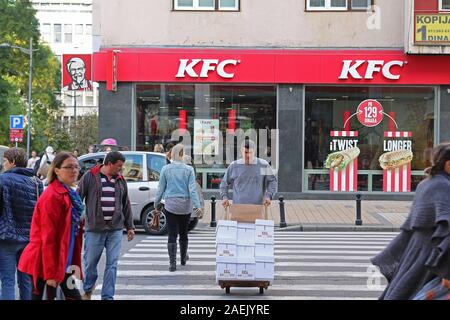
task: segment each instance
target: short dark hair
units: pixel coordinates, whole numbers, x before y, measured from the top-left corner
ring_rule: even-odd
[[[27,156],[24,149],[20,148],[16,148],[14,147],[5,151],[3,157],[7,159],[10,163],[15,164],[16,167],[20,167],[25,168],[27,165]]]
[[[245,139],[241,146],[241,148],[250,149],[255,150],[256,148],[255,144],[252,140],[246,139]]]
[[[126,160],[122,153],[118,151],[113,151],[106,154],[104,161],[104,165],[108,165],[109,163],[114,164],[118,162],[119,161],[125,162]]]

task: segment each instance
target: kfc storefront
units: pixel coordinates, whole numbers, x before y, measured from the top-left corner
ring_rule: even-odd
[[[278,174],[280,193],[289,197],[328,198],[350,198],[356,192],[366,193],[368,197],[397,198],[409,198],[423,176],[423,169],[429,165],[429,154],[432,147],[441,141],[450,140],[450,129],[446,124],[450,119],[450,56],[408,56],[401,51],[337,50],[256,50],[144,49],[116,48],[93,54],[94,80],[100,83],[100,138],[114,137],[122,144],[132,149],[153,151],[154,145],[172,140],[174,131],[189,133],[191,155],[197,160],[198,178],[205,190],[215,191],[231,157],[236,156],[236,148],[230,152],[230,135],[246,132],[259,143],[258,153],[260,157],[268,159]],[[238,138],[234,137],[235,148]]]

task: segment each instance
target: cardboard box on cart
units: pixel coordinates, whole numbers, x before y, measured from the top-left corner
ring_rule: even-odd
[[[267,216],[266,211],[263,205],[243,204],[231,204],[227,210],[227,215],[226,220],[230,220],[239,222],[244,223],[250,223],[254,224],[257,219],[262,219],[267,220]]]

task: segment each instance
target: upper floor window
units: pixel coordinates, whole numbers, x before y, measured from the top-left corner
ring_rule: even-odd
[[[86,35],[92,35],[92,25],[90,24],[86,24]]]
[[[239,0],[174,0],[174,10],[197,10],[216,11],[220,10],[221,11],[239,11]]]
[[[439,10],[444,11],[448,11],[446,10],[450,11],[450,0],[439,0]]]
[[[351,0],[351,9],[354,10],[366,10],[371,7],[372,2],[371,0]]]
[[[72,24],[65,24],[64,27],[64,42],[67,43],[72,43]]]
[[[62,25],[60,24],[54,24],[54,33],[53,42],[56,43],[61,43],[62,37],[62,33],[61,35],[62,29]]]
[[[42,26],[41,32],[42,38],[45,42],[50,43],[51,41],[51,24],[47,23],[43,23]]]
[[[307,0],[306,4],[308,11],[337,11],[358,10],[367,10],[372,4],[372,0]]]
[[[78,36],[83,35],[83,24],[76,24],[75,27],[75,34]]]

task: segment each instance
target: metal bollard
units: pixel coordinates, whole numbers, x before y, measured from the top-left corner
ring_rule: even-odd
[[[211,198],[211,218],[210,227],[216,227],[217,223],[216,222],[216,198],[217,197],[213,196]]]
[[[285,214],[284,197],[282,196],[279,197],[280,216],[280,228],[288,227],[287,226],[285,218]]]
[[[361,194],[357,193],[359,194],[356,194],[356,218],[355,225],[362,225],[361,212]]]

